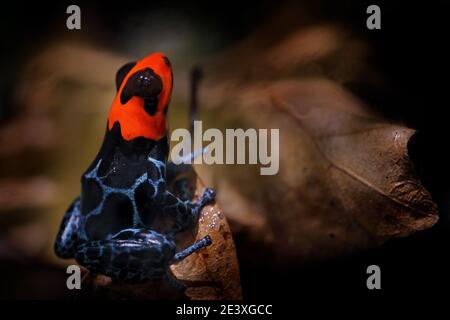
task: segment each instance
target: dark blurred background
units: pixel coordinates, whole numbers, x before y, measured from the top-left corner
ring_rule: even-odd
[[[209,61],[253,34],[276,14],[283,10],[292,12],[283,27],[287,34],[299,26],[306,15],[308,24],[335,23],[349,30],[370,47],[371,66],[386,80],[375,84],[364,80],[345,83],[346,88],[362,99],[366,104],[389,119],[418,129],[418,134],[410,146],[410,153],[425,185],[439,206],[440,220],[435,226],[406,238],[393,240],[380,247],[360,254],[338,258],[299,269],[288,269],[283,274],[264,266],[263,260],[259,270],[241,263],[241,276],[244,298],[258,298],[283,297],[279,292],[288,284],[299,289],[300,293],[322,292],[365,292],[365,269],[368,264],[379,264],[383,272],[382,285],[385,293],[428,292],[445,288],[450,284],[448,255],[449,249],[449,172],[446,76],[448,57],[445,41],[448,32],[446,12],[440,2],[334,1],[259,1],[255,3],[239,1],[201,1],[194,3],[171,1],[104,2],[78,1],[82,14],[82,31],[68,31],[65,26],[67,2],[43,2],[2,4],[0,24],[2,45],[0,64],[0,242],[0,298],[66,298],[64,264],[53,256],[51,249],[54,235],[66,206],[77,193],[79,175],[92,157],[101,141],[107,110],[114,93],[113,82],[115,70],[123,63],[152,51],[161,50],[171,57],[175,70],[175,94],[170,113],[171,127],[186,126],[188,73],[193,65]],[[366,27],[366,7],[377,3],[382,9],[382,30],[369,31]],[[245,256],[239,249],[239,235],[235,235],[238,258]],[[291,19],[298,12],[299,20]]]

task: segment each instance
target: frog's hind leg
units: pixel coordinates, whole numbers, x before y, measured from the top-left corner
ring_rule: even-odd
[[[79,243],[79,238],[78,233],[80,229],[81,225],[80,198],[78,196],[73,202],[65,214],[58,233],[55,243],[54,248],[56,255],[62,258],[73,258],[77,247]]]
[[[164,236],[151,230],[143,229],[127,229],[107,240],[102,240],[87,242],[78,247],[75,259],[89,270],[106,275],[118,280],[135,281],[164,277],[167,270],[170,258],[175,254],[175,244]]]
[[[75,258],[77,262],[91,271],[106,275],[116,279],[127,279],[139,276],[131,272],[127,272],[127,258],[132,250],[132,245],[127,243],[108,240],[102,240],[100,241],[93,241],[87,242],[79,246],[75,255]]]

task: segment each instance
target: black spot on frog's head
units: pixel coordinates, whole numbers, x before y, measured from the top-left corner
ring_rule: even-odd
[[[142,98],[144,102],[144,108],[149,115],[154,115],[156,113],[158,104],[158,97],[161,92],[163,88],[163,83],[160,76],[154,72],[151,68],[145,68],[134,73],[128,78],[124,86],[120,95],[120,100],[121,104],[125,104],[134,96]]]

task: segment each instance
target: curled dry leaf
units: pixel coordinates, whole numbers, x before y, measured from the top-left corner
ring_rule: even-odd
[[[311,78],[300,80],[280,81],[269,84],[256,84],[232,91],[227,97],[233,104],[210,109],[216,113],[215,119],[221,119],[217,126],[252,128],[280,128],[280,157],[279,174],[272,176],[259,176],[259,166],[228,166],[216,167],[214,173],[219,192],[219,202],[232,223],[245,234],[239,238],[244,239],[239,245],[241,252],[246,252],[244,259],[258,261],[252,255],[257,251],[251,248],[263,248],[262,254],[270,253],[277,257],[303,262],[346,254],[377,245],[393,237],[405,236],[433,225],[438,219],[437,208],[430,195],[420,183],[408,154],[408,144],[415,131],[400,125],[391,124],[370,113],[359,100],[335,82],[319,78]],[[250,221],[241,221],[246,217],[240,213],[252,207],[253,217]],[[239,201],[231,201],[235,193],[239,194]],[[272,259],[278,264],[283,259]]]
[[[179,292],[172,286],[163,280],[153,281],[137,284],[115,283],[108,277],[101,275],[88,275],[84,282],[86,286],[83,296],[87,298],[136,299],[181,299],[204,300],[238,300],[242,298],[241,293],[239,269],[233,239],[226,219],[218,205],[214,204],[204,207],[200,215],[198,229],[195,233],[187,231],[177,238],[178,249],[182,249],[207,235],[213,240],[211,245],[196,252],[180,262],[171,266],[171,271],[177,280],[188,287],[184,293]],[[205,187],[198,179],[196,195],[200,194]]]
[[[309,85],[313,91],[316,86],[328,91],[325,97],[333,97],[334,108],[326,107],[333,102],[323,101],[319,104],[299,102],[303,95],[297,83],[282,83],[271,88],[271,97],[274,106],[291,117],[304,131],[311,140],[327,166],[328,175],[336,185],[336,191],[347,190],[348,192],[339,195],[339,200],[347,207],[357,209],[366,207],[367,198],[375,206],[367,212],[367,217],[372,214],[374,218],[362,219],[360,223],[368,229],[375,229],[378,235],[396,235],[403,236],[429,227],[437,221],[437,208],[430,195],[421,184],[408,155],[408,143],[415,131],[405,127],[384,122],[358,106],[358,102],[343,90],[321,81],[302,84],[307,90]]]
[[[405,236],[433,225],[438,218],[436,205],[417,177],[408,153],[408,145],[416,132],[402,125],[392,124],[367,110],[365,105],[340,84],[356,84],[371,88],[372,92],[382,92],[390,83],[374,62],[371,44],[343,25],[320,20],[308,19],[308,9],[302,5],[288,4],[247,37],[224,53],[205,63],[205,86],[202,91],[202,106],[208,110],[208,126],[222,128],[272,128],[280,130],[280,148],[279,173],[273,176],[260,176],[260,165],[214,166],[202,167],[218,190],[219,202],[235,232],[240,254],[240,263],[253,272],[264,260],[264,265],[271,264],[279,268],[345,255],[378,245],[391,238]]]

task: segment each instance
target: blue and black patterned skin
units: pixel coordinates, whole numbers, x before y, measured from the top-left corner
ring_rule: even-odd
[[[81,196],[76,198],[65,214],[55,243],[55,253],[62,258],[74,258],[89,270],[103,274],[118,280],[141,281],[149,279],[170,278],[169,265],[180,261],[192,253],[211,244],[211,238],[207,236],[176,254],[175,236],[180,232],[197,227],[199,214],[203,206],[214,201],[215,195],[213,189],[207,188],[197,201],[192,201],[186,196],[182,199],[169,192],[167,177],[173,178],[172,169],[179,170],[172,163],[166,168],[168,145],[166,136],[156,139],[141,136],[125,139],[122,134],[121,121],[116,121],[111,129],[107,128],[104,141],[97,156],[81,178]],[[132,96],[142,97],[142,108],[152,115],[157,113],[158,100],[165,81],[158,80],[158,76],[148,77],[153,72],[148,65],[141,69],[136,69],[136,64],[128,64],[119,70],[117,78],[119,94],[124,94],[120,91],[125,87],[128,101]],[[151,78],[144,85],[135,79],[141,77]],[[163,62],[168,64],[167,58],[163,57]],[[167,105],[161,111],[166,113]]]

